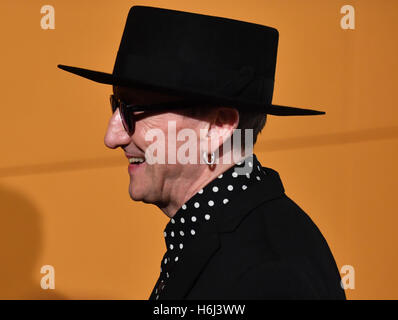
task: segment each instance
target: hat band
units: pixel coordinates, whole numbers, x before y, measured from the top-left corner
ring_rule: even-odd
[[[195,64],[169,58],[156,56],[145,56],[118,52],[113,72],[113,76],[133,80],[138,80],[145,83],[161,86],[176,87],[187,90],[205,92],[210,95],[221,96],[229,98],[245,98],[253,101],[267,104],[271,104],[274,84],[274,80],[267,78],[262,75],[257,74],[252,66],[243,66],[238,70],[225,69],[215,66],[209,66],[201,65],[199,69]]]

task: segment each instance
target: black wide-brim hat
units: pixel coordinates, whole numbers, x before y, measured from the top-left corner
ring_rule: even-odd
[[[326,114],[321,111],[272,104],[279,33],[275,28],[231,19],[153,7],[133,6],[129,12],[112,74],[64,65],[57,65],[61,69],[100,83],[117,86],[142,88],[201,100],[211,103],[248,110],[257,110],[267,114],[285,116]]]

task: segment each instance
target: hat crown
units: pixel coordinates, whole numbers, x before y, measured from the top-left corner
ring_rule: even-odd
[[[126,77],[133,75],[145,82],[152,83],[156,82],[159,86],[167,85],[186,89],[193,92],[198,91],[219,95],[244,98],[254,102],[271,103],[272,97],[276,63],[278,40],[279,35],[276,29],[256,24],[224,18],[160,8],[141,6],[133,6],[129,12],[113,71],[114,76]]]

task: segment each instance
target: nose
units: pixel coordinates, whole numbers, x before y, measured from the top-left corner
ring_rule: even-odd
[[[107,147],[112,149],[129,144],[131,138],[125,130],[121,120],[119,109],[117,109],[113,114],[109,121],[106,133],[104,138],[104,142]]]

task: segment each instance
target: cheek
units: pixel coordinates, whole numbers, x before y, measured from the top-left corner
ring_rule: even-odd
[[[136,122],[135,129],[135,136],[136,134],[138,140],[142,141],[146,141],[145,137],[149,137],[148,138],[147,144],[153,142],[152,139],[148,139],[152,136],[158,136],[157,132],[160,130],[165,135],[163,136],[167,137],[167,120],[163,120],[158,118],[152,117],[148,117],[148,119],[144,119]]]
[[[145,138],[147,131],[143,125],[139,123],[137,123],[135,127],[134,138],[134,140],[138,146],[143,147],[148,143],[145,139]]]
[[[189,156],[191,158],[192,156],[198,160],[200,157],[199,150],[201,150],[200,127],[197,120],[186,118],[182,116],[174,114],[162,114],[137,121],[135,127],[134,140],[137,146],[145,152],[150,145],[158,141],[156,144],[162,144],[164,148],[164,159],[167,163],[169,159],[174,163],[168,170],[159,168],[159,172],[162,172],[162,176],[166,172],[173,176],[177,167],[182,164],[178,160],[178,152],[180,147],[183,146],[185,150],[189,144],[189,151],[186,151],[185,157]],[[177,141],[178,134],[181,133],[181,137],[183,141]]]

